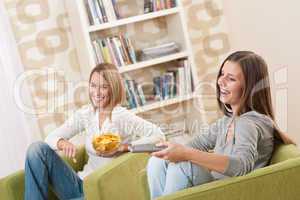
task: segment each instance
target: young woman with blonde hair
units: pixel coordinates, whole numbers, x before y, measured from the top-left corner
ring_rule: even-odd
[[[114,65],[105,63],[97,65],[90,74],[89,83],[89,96],[91,104],[85,106],[78,110],[61,126],[48,135],[44,142],[38,142],[33,144],[28,148],[25,166],[25,200],[40,199],[48,199],[48,186],[50,182],[53,189],[60,199],[84,199],[83,188],[83,184],[84,178],[95,170],[105,165],[121,153],[128,151],[128,144],[147,143],[154,143],[164,138],[163,134],[159,128],[151,123],[146,121],[127,110],[120,105],[125,98],[125,92],[122,79],[117,69]],[[84,167],[83,171],[77,173],[67,165],[54,150],[61,150],[67,157],[74,158],[76,151],[76,147],[68,139],[85,130],[85,147],[89,158],[87,163]],[[120,134],[122,143],[118,149],[110,152],[104,153],[98,152],[93,148],[92,141],[95,136],[111,132]]]
[[[149,186],[151,195],[151,199],[164,195],[170,194],[185,188],[224,178],[243,175],[248,173],[255,169],[263,167],[267,165],[271,157],[276,142],[293,143],[289,137],[278,129],[274,121],[274,114],[272,106],[270,86],[269,82],[267,65],[263,59],[258,55],[252,52],[246,51],[238,51],[227,57],[221,66],[217,78],[217,100],[220,108],[224,116],[211,125],[207,132],[199,134],[186,145],[175,144],[166,142],[161,144],[168,147],[161,151],[153,153],[153,157],[149,161],[147,169]],[[213,153],[209,151],[213,149]]]

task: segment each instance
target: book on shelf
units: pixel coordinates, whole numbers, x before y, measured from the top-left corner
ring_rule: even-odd
[[[162,97],[164,100],[169,99],[176,96],[175,92],[174,94],[171,88],[175,85],[174,78],[172,73],[167,72],[163,74],[162,79],[162,85],[163,83],[162,88]]]
[[[183,59],[178,62],[178,68],[176,69],[169,69],[174,71],[174,70],[178,72],[178,79],[176,83],[177,84],[178,94],[180,96],[191,94],[194,89],[192,77],[191,68],[188,60],[187,59]]]
[[[92,1],[94,0],[87,0],[85,3],[86,9],[87,7],[87,12],[90,24],[92,25],[96,24],[100,24],[101,22],[101,21],[97,13],[96,9],[95,5],[96,6],[94,2]]]
[[[126,79],[125,84],[126,96],[127,102],[127,106],[130,108],[136,108],[137,106],[133,96],[132,90],[131,92],[129,88],[129,84]]]
[[[116,20],[117,20],[117,15],[116,15],[113,3],[111,0],[103,0],[104,9],[106,12],[108,22],[110,22]]]
[[[130,109],[145,105],[147,100],[146,99],[143,90],[142,85],[136,83],[135,80],[125,80],[125,85],[126,93],[127,97],[128,105]]]
[[[93,25],[98,25],[104,23],[110,22],[116,20],[120,18],[120,16],[117,5],[116,0],[86,0],[85,4],[86,6],[88,16],[90,24]]]
[[[153,12],[153,4],[151,0],[144,0],[144,13],[148,13]]]
[[[117,2],[119,0],[111,0],[112,2],[114,11],[117,19],[120,19],[121,17],[119,9]]]
[[[154,77],[153,79],[154,89],[153,91],[155,96],[155,100],[159,101],[164,100],[166,100],[172,98],[176,96],[176,94],[173,88],[175,84],[175,78],[173,74],[174,73],[169,73],[167,72],[163,74],[164,75]]]
[[[102,22],[103,21],[102,23],[105,23],[108,22],[108,19],[105,8],[104,9],[104,5],[102,1],[103,0],[96,0],[97,4],[96,5],[97,10],[99,14],[99,16],[103,17],[102,18]]]
[[[122,34],[117,35],[119,36],[114,36],[103,38],[98,38],[92,41],[92,44],[94,51],[96,62],[99,63],[105,62],[112,63],[119,67],[127,65],[136,63],[137,61],[135,51],[129,38]]]
[[[144,13],[148,13],[162,10],[167,9],[173,8],[177,6],[176,0],[144,0]]]
[[[168,42],[170,43],[167,43],[159,45],[153,47],[145,48],[140,51],[140,60],[147,60],[164,56],[180,52],[180,47],[177,43],[173,42]]]
[[[178,123],[177,127],[168,128],[164,128],[162,131],[166,134],[165,135],[168,139],[174,137],[184,135],[186,133],[184,124]]]
[[[137,91],[141,100],[142,105],[145,105],[146,104],[146,100],[143,89],[143,86],[139,84],[135,85],[137,86]]]
[[[161,77],[159,76],[155,77],[153,77],[153,84],[154,86],[153,91],[155,98],[155,100],[164,100],[162,99],[161,90],[161,79],[160,81]]]
[[[125,83],[126,92],[127,96],[128,106],[130,109],[142,106],[152,101],[156,101],[157,102],[174,98],[179,96],[183,96],[191,94],[193,90],[193,87],[191,74],[191,70],[187,59],[178,60],[178,62],[174,67],[170,67],[164,72],[160,76],[155,76],[152,78],[151,93],[150,95],[149,92],[144,92],[143,84],[139,84],[134,80],[126,80]],[[150,98],[146,97],[152,97]]]

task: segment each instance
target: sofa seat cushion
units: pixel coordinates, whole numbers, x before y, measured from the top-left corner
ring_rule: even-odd
[[[292,144],[288,145],[282,144],[277,144],[275,148],[271,159],[270,162],[271,165],[274,164],[284,161],[289,159],[298,157],[300,156],[300,152],[297,146]]]

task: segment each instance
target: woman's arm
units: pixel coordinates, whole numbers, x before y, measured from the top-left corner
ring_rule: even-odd
[[[168,148],[158,152],[152,153],[152,155],[163,159],[170,160],[171,162],[190,161],[198,165],[205,167],[210,170],[214,171],[219,172],[227,176],[238,176],[243,175],[248,173],[254,169],[254,164],[258,157],[257,146],[258,141],[259,137],[259,133],[257,128],[254,123],[246,119],[240,119],[236,121],[235,132],[235,136],[233,150],[230,155],[223,155],[215,153],[210,153],[206,152],[193,148],[184,146],[179,144],[165,143],[159,144],[168,146]]]
[[[163,133],[159,127],[152,123],[141,118],[130,112],[126,112],[126,114],[124,113],[119,119],[119,121],[120,129],[131,138],[131,144],[156,143],[160,141],[165,140],[165,137]]]
[[[200,166],[202,166],[210,170],[215,171],[222,173],[226,172],[225,171],[228,166],[229,161],[229,157],[228,156],[212,153],[210,153],[189,147],[184,146],[184,145],[166,142],[164,142],[159,144],[159,145],[163,145],[168,146],[167,148],[161,151],[152,153],[152,156],[155,156],[172,162],[189,161],[190,161]]]
[[[62,150],[65,145],[67,140],[68,140],[84,129],[83,123],[82,123],[84,119],[82,118],[81,114],[82,110],[80,109],[81,110],[76,111],[73,115],[60,126],[50,133],[48,135],[45,139],[45,141],[52,149],[57,150]]]
[[[204,130],[204,132],[199,133],[189,141],[186,145],[186,146],[203,151],[207,152],[211,150],[215,147],[218,135],[222,134],[222,131],[227,128],[226,127],[227,124],[224,122],[226,122],[225,117],[222,117],[215,122],[210,125],[207,130]]]
[[[185,146],[178,144],[171,143],[167,142],[159,144],[160,145],[164,145],[168,146],[168,148],[160,152],[153,153],[152,155],[158,157],[175,162],[184,161],[190,161],[196,164],[207,168],[207,169],[223,173],[228,164],[228,157],[226,156],[209,153],[206,153],[215,147],[218,135],[220,135],[222,130],[226,128],[225,117],[222,117],[208,127],[205,133],[200,133],[191,139]]]
[[[215,171],[220,173],[224,173],[228,166],[229,162],[229,157],[224,155],[213,153],[204,152],[196,149],[190,148],[186,148],[186,152],[185,152],[187,160],[188,160],[194,163],[195,164],[202,166],[210,170]]]

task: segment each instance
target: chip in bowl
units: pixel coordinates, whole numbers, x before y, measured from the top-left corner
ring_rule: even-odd
[[[115,150],[119,147],[121,140],[120,136],[117,134],[111,133],[108,133],[100,135],[94,137],[92,142],[94,149],[98,152],[103,153],[110,152]]]

